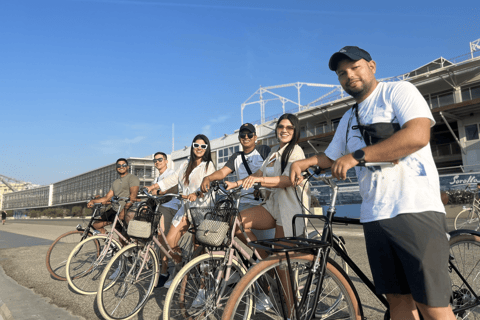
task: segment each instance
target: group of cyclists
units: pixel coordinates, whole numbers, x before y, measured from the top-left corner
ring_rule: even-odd
[[[170,247],[178,250],[178,242],[182,235],[186,233],[191,223],[187,210],[192,207],[212,207],[212,197],[206,196],[212,182],[225,179],[229,174],[234,174],[236,182],[226,181],[227,190],[241,186],[243,195],[238,208],[245,233],[251,240],[256,240],[258,236],[265,238],[293,236],[291,222],[293,215],[303,213],[302,205],[296,195],[302,195],[303,207],[308,207],[310,199],[310,189],[302,185],[293,186],[289,176],[290,167],[294,161],[305,159],[304,151],[297,145],[300,135],[298,118],[292,114],[283,114],[277,122],[275,131],[279,144],[271,149],[265,145],[257,145],[256,129],[251,123],[245,123],[239,128],[238,138],[243,150],[232,154],[224,167],[216,171],[211,156],[211,148],[209,138],[202,134],[196,135],[192,141],[189,158],[175,170],[168,167],[168,156],[162,152],[155,152],[153,162],[159,174],[151,186],[145,187],[152,195],[161,195],[169,193],[181,193],[185,198],[185,205],[174,198],[160,205],[159,211],[161,215],[160,226],[166,235],[166,239]],[[124,207],[118,217],[127,224],[132,219],[133,213],[128,213],[133,202],[138,201],[139,178],[129,173],[128,161],[122,157],[116,161],[116,170],[119,176],[113,183],[108,195],[90,201],[87,206],[91,207],[96,203],[106,203],[112,196],[129,197],[129,201],[122,203]],[[169,274],[167,258],[163,254],[162,259],[161,273],[157,286],[168,288],[173,280],[174,274]],[[100,220],[92,226],[104,234],[104,227],[113,222],[116,212],[113,207],[103,213]],[[272,190],[261,195],[254,194],[253,185],[257,183]],[[235,235],[246,243],[246,238],[241,230]],[[302,234],[304,226],[299,224],[297,234]],[[181,255],[173,255],[174,259],[181,259]],[[266,257],[267,253],[261,252],[261,257]]]
[[[333,176],[339,179],[346,179],[347,170],[355,167],[363,200],[361,211],[361,221],[364,225],[368,256],[378,294],[386,294],[390,309],[391,319],[419,319],[418,309],[425,319],[456,319],[449,305],[450,284],[447,272],[448,242],[445,236],[445,211],[440,198],[439,178],[429,146],[430,129],[435,123],[431,111],[419,91],[409,82],[381,83],[375,79],[376,65],[367,51],[354,46],[346,46],[331,56],[328,67],[335,72],[343,89],[353,97],[356,103],[342,118],[331,143],[325,152],[307,159],[298,143],[300,135],[299,119],[293,114],[283,114],[276,123],[275,131],[278,144],[271,149],[267,146],[257,145],[256,128],[247,122],[239,128],[238,138],[243,150],[233,154],[223,168],[216,170],[212,161],[210,141],[205,135],[199,134],[193,138],[189,158],[175,170],[169,169],[167,155],[161,152],[155,153],[153,161],[160,174],[148,189],[152,194],[181,193],[186,200],[184,205],[174,199],[161,205],[161,226],[167,235],[166,240],[171,248],[176,248],[180,238],[188,229],[191,223],[188,213],[190,207],[209,207],[213,198],[206,196],[212,181],[221,180],[233,173],[237,181],[226,181],[227,190],[241,186],[245,193],[253,193],[252,188],[255,183],[272,190],[261,201],[254,196],[243,197],[238,209],[243,229],[235,235],[243,241],[257,239],[258,231],[273,230],[275,239],[292,236],[292,216],[309,210],[310,190],[302,174],[308,167],[316,165],[323,169],[331,168]],[[113,183],[112,188],[105,197],[90,201],[89,207],[98,202],[104,202],[113,195],[130,197],[119,217],[127,222],[131,217],[125,213],[137,198],[139,179],[128,173],[128,161],[122,158],[117,160],[116,169],[120,177]],[[162,256],[161,276],[157,286],[169,288],[173,275],[168,274],[168,260]],[[366,162],[376,162],[389,161],[396,165],[392,168],[361,167]],[[113,210],[109,210],[94,227],[99,230],[112,221]],[[303,234],[305,226],[298,222],[295,235]],[[267,252],[259,252],[262,258],[267,257]]]

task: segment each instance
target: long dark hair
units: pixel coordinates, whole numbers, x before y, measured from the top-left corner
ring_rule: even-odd
[[[196,166],[195,162],[196,156],[193,150],[193,143],[198,140],[200,139],[204,141],[207,145],[207,149],[206,149],[204,154],[202,157],[202,161],[206,161],[206,171],[208,168],[208,164],[212,161],[211,154],[210,142],[208,138],[204,135],[202,134],[198,134],[193,138],[190,154],[190,158],[184,177],[184,183],[188,185],[189,183],[189,177],[191,173]]]
[[[300,137],[299,119],[298,121],[298,119],[294,114],[286,113],[281,116],[277,122],[275,130],[278,139],[278,132],[277,128],[281,121],[285,119],[289,120],[294,127],[294,131],[293,133],[292,140],[289,142],[284,151],[281,158],[281,172],[283,173],[288,163],[289,158],[292,152]]]

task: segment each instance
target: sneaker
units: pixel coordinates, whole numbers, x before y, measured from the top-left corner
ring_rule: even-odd
[[[204,306],[206,301],[205,296],[205,289],[199,289],[198,293],[196,297],[192,303],[191,307],[193,308],[197,308],[202,307]]]
[[[173,273],[172,275],[171,273],[168,279],[164,284],[163,287],[168,289],[171,285],[173,281],[174,277]]]
[[[113,280],[116,279],[119,274],[121,270],[121,266],[119,263],[119,265],[112,275],[109,278],[109,280]]]
[[[269,310],[274,307],[273,306],[273,305],[268,295],[267,295],[263,292],[257,292],[256,299],[256,310],[260,312],[264,312]]]
[[[161,274],[160,274],[157,285],[155,288],[160,288],[164,287],[164,286],[168,280],[170,276],[168,272],[166,276],[165,276]]]

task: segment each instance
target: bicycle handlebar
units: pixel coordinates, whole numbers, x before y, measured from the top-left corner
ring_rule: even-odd
[[[326,173],[322,174],[320,174],[320,173],[322,169],[318,166],[314,166],[307,169],[308,176],[309,175],[311,175],[314,179],[319,180],[326,182],[336,178],[334,177],[333,177],[331,173],[327,174]],[[373,167],[375,166],[387,168],[385,167],[391,167],[395,166],[395,164],[391,162],[369,162],[362,165],[358,165],[356,166]]]
[[[156,196],[149,193],[147,188],[145,187],[144,187],[139,191],[143,193],[147,196],[147,197],[156,201],[160,201],[162,199],[166,197],[171,197],[176,198],[180,200],[185,199],[188,197],[183,195],[170,193],[159,195]]]

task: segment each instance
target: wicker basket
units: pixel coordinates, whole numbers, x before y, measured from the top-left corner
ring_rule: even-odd
[[[190,208],[190,213],[193,225],[194,225],[196,240],[200,243],[208,247],[219,247],[228,244],[231,229],[235,216],[238,211],[237,209],[227,209],[223,208],[219,209],[209,208]]]
[[[160,218],[160,214],[154,212],[154,210],[151,205],[146,202],[142,202],[138,207],[134,217],[129,223],[128,227],[127,232],[130,237],[145,239],[151,238],[159,222]]]

